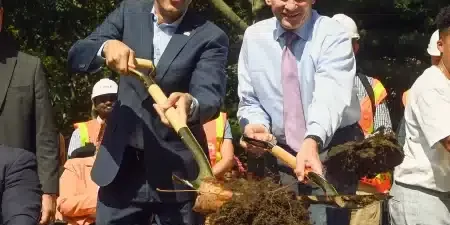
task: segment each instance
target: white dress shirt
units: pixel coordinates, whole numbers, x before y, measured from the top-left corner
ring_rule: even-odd
[[[356,95],[357,90],[354,84],[354,80],[356,69],[355,60],[350,40],[343,27],[337,22],[328,17],[319,15],[314,9],[312,15],[304,26],[294,31],[299,37],[293,44],[293,52],[297,59],[301,94],[306,123],[307,135],[315,135],[321,138],[326,146],[338,128],[357,123],[360,117],[360,106]],[[285,31],[275,17],[259,22],[249,27],[245,33],[238,63],[238,93],[240,101],[238,112],[238,116],[242,129],[247,124],[262,124],[269,128],[276,137],[278,142],[285,143],[283,115],[283,97],[281,79],[281,61],[284,42],[282,35]]]

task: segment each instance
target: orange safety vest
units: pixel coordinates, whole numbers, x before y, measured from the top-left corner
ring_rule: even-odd
[[[218,117],[214,120],[210,121],[203,125],[205,131],[208,144],[209,155],[211,166],[213,166],[223,158],[220,152],[222,144],[224,140],[225,130],[227,119],[227,113],[221,112]],[[245,170],[242,164],[239,159],[235,156],[234,158],[240,171],[242,172]]]
[[[363,130],[365,135],[373,133],[374,129],[374,117],[372,108],[372,104],[370,99],[367,95],[365,98],[361,100],[361,118],[359,122],[360,125]],[[361,179],[361,183],[369,185],[375,188],[379,192],[383,193],[389,190],[391,186],[391,173],[389,172],[378,174],[374,179],[369,179],[365,177]],[[374,92],[375,107],[379,105],[387,96],[387,91],[379,80],[373,79],[372,87]]]
[[[374,118],[371,100],[367,95],[364,99],[362,99],[360,103],[361,107],[361,115],[360,119],[359,124],[363,130],[365,135],[367,135],[373,133],[374,129]],[[386,90],[380,81],[376,79],[373,79],[373,82],[372,86],[374,93],[375,106],[379,105],[387,96],[387,92]]]
[[[93,119],[86,122],[75,123],[74,126],[75,129],[79,128],[81,142],[82,146],[84,146],[88,143],[92,143],[93,144],[97,147],[99,143],[97,143],[97,139],[100,129],[101,125],[97,119]]]
[[[408,90],[404,92],[402,96],[402,101],[404,108],[406,106],[407,98],[409,90]]]

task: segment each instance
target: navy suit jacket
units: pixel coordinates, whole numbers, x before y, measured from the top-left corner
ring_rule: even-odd
[[[154,102],[141,82],[133,76],[121,76],[119,86],[118,99],[109,117],[102,144],[97,156],[92,173],[92,178],[98,185],[103,186],[111,184],[116,176],[122,162],[124,150],[129,143],[130,136],[136,128],[137,122],[144,122],[144,145],[151,187],[153,187],[153,196],[157,200],[176,198],[179,202],[194,195],[190,194],[155,193],[154,188],[168,189],[179,188],[185,189],[187,187],[173,182],[171,178],[172,173],[191,180],[197,176],[198,168],[192,154],[173,130],[163,124],[152,106]],[[188,92],[199,101],[199,117],[189,123],[190,128],[207,153],[207,144],[205,134],[201,125],[217,117],[225,95],[226,85],[226,70],[229,40],[226,34],[214,24],[199,17],[193,11],[188,10],[160,59],[156,69],[156,76],[155,80],[168,97],[173,92]],[[125,0],[96,30],[85,39],[75,43],[70,50],[68,59],[70,68],[74,71],[81,72],[94,72],[101,66],[95,59],[98,51],[103,43],[114,38],[123,42],[136,52],[136,58],[152,59],[153,53],[153,24],[151,12],[153,5],[153,1],[143,0]]]
[[[23,149],[8,147],[0,144],[0,201],[1,207],[0,224],[9,225],[34,225],[38,224],[40,216],[42,191],[37,171],[37,164],[35,155],[32,153]]]

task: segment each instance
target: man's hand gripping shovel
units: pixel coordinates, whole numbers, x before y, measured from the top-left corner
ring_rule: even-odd
[[[210,163],[201,146],[195,138],[185,122],[180,120],[177,113],[173,107],[165,110],[165,115],[173,129],[175,130],[183,142],[193,154],[196,161],[199,167],[199,173],[196,179],[192,181],[185,180],[174,175],[172,177],[173,179],[186,185],[194,189],[198,194],[193,210],[205,214],[215,212],[222,204],[231,199],[233,193],[228,190],[224,190],[223,186],[214,179]],[[144,83],[150,95],[157,104],[162,104],[166,102],[167,98],[163,92],[153,79],[156,72],[152,61],[143,59],[136,58],[136,65],[137,67],[149,69],[149,74],[145,75],[136,69],[130,68],[128,70]]]
[[[314,172],[307,168],[306,173],[307,180],[313,183],[319,187],[324,191],[325,195],[297,196],[297,199],[306,201],[313,203],[328,204],[343,208],[361,208],[366,206],[376,201],[380,201],[389,198],[389,196],[385,194],[361,195],[339,195],[334,186],[327,181],[323,176]],[[251,145],[265,149],[270,153],[282,161],[291,168],[295,170],[296,164],[296,158],[285,150],[271,142],[263,141],[251,138],[244,135],[241,140]]]
[[[212,213],[221,207],[221,206],[232,198],[233,194],[230,190],[225,190],[221,184],[214,178],[210,164],[203,150],[198,142],[195,138],[185,122],[180,120],[177,113],[173,107],[165,111],[165,115],[172,127],[184,143],[193,154],[196,161],[200,169],[198,177],[193,181],[188,181],[173,175],[173,179],[183,183],[194,189],[198,194],[194,207],[194,211],[205,214]],[[323,177],[314,173],[308,172],[308,179],[319,185],[324,190],[327,195],[321,196],[298,196],[297,198],[301,200],[306,200],[314,203],[333,204],[340,207],[351,208],[356,208],[355,204],[350,204],[360,196],[346,196],[338,195],[334,187],[327,182]],[[153,78],[156,73],[153,63],[149,60],[136,58],[136,62],[137,67],[149,69],[149,74],[145,75],[136,69],[129,68],[129,71],[135,75],[145,84],[150,95],[157,104],[162,104],[166,102],[167,98],[161,89],[155,82]],[[246,138],[246,141],[256,144],[266,144],[268,151],[287,163],[290,167],[295,168],[296,163],[295,158],[283,149],[278,146],[272,145],[268,143]],[[376,200],[382,200],[384,196],[377,196]]]

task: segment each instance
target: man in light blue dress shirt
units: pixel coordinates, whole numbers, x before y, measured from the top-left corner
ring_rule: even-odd
[[[291,0],[265,0],[274,13],[275,17],[259,22],[249,27],[245,33],[238,64],[238,94],[240,99],[238,117],[244,135],[267,141],[275,139],[277,143],[297,157],[297,166],[294,172],[279,161],[270,166],[271,157],[266,154],[266,165],[278,173],[282,184],[292,184],[296,179],[304,181],[305,167],[324,175],[321,160],[326,156],[326,150],[335,145],[364,138],[358,123],[360,116],[360,108],[354,85],[356,67],[350,39],[342,26],[331,18],[319,15],[312,7],[314,0],[299,1]],[[317,224],[349,224],[349,214],[346,210],[326,208],[322,205],[310,206],[312,220]],[[340,183],[338,179],[325,175],[328,180],[333,183],[340,193],[351,194],[355,192],[357,181],[350,184]],[[284,90],[291,84],[286,84],[284,70],[298,77],[298,84],[299,93],[295,93],[295,87],[290,93]],[[295,104],[286,104],[287,101],[292,102],[291,95],[300,96],[297,101],[301,113],[284,122]],[[301,184],[294,191],[301,194],[324,194],[316,188]],[[295,71],[285,69],[285,65],[293,65],[284,63],[286,49],[290,50],[296,65]],[[242,142],[244,149],[261,156],[263,150]],[[286,124],[290,125],[290,130],[296,130],[294,138],[287,138]],[[286,35],[293,33],[296,38],[292,43]],[[295,79],[289,83],[297,83]],[[296,129],[303,125],[303,129]],[[293,128],[291,123],[296,124]]]

